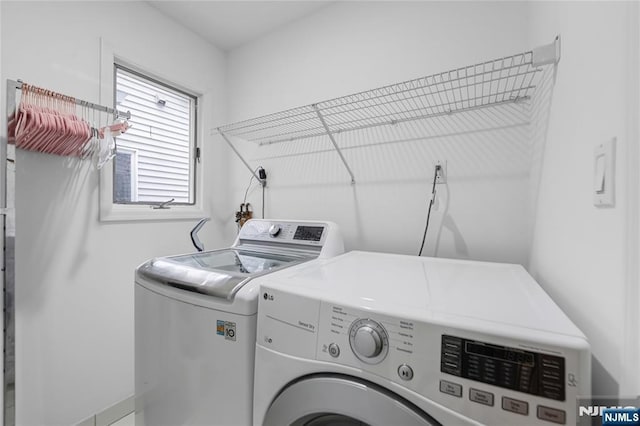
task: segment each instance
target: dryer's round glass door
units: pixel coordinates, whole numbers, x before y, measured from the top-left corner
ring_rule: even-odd
[[[313,375],[292,383],[277,396],[267,412],[263,424],[269,426],[385,426],[393,425],[416,426],[433,426],[440,425],[437,421],[410,402],[382,387],[358,378],[335,375]]]

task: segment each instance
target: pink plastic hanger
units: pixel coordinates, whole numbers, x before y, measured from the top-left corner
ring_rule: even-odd
[[[91,146],[98,131],[94,131],[87,121],[77,115],[77,104],[75,99],[50,91],[25,84],[23,84],[21,100],[13,116],[10,120],[8,129],[10,142],[22,149],[42,152],[65,156],[74,156],[83,157],[92,152]],[[113,132],[119,134],[127,130],[129,126],[127,122],[117,122],[110,126]]]

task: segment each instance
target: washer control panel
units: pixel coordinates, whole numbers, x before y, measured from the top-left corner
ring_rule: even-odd
[[[238,237],[237,242],[250,243],[257,243],[266,242],[282,244],[286,243],[291,244],[317,246],[322,246],[325,242],[328,232],[329,224],[325,223],[285,221],[275,221],[260,219],[253,219],[245,224],[240,230]]]

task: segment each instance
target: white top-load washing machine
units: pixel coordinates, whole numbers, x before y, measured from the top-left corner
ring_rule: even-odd
[[[590,350],[586,338],[520,265],[440,259],[364,252],[351,252],[331,259],[315,261],[258,279],[260,287],[254,391],[254,425],[375,425],[531,425],[576,424],[576,397],[590,395]]]
[[[136,425],[163,426],[195,425],[244,426],[251,424],[258,287],[253,278],[313,259],[333,256],[344,252],[342,238],[336,225],[330,222],[263,220],[254,219],[245,223],[231,248],[153,259],[138,267],[136,274],[135,297],[135,371]]]

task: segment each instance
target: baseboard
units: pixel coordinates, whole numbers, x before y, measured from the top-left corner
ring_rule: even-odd
[[[133,396],[119,402],[88,418],[75,425],[78,426],[108,426],[128,415],[134,412],[135,408],[135,401]]]

